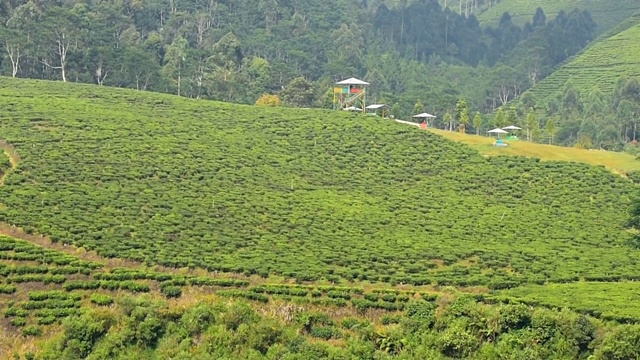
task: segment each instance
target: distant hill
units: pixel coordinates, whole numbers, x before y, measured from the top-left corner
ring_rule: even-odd
[[[640,22],[640,13],[625,22],[612,29],[609,33],[590,45],[587,50],[570,61],[528,91],[540,102],[543,103],[563,90],[565,83],[570,80],[578,91],[585,92],[597,88],[604,93],[609,93],[614,89],[616,82],[621,75],[629,77],[640,76]],[[615,31],[620,28],[620,32]]]
[[[599,25],[598,32],[603,32],[613,27],[626,19],[632,14],[640,9],[640,3],[636,0],[618,0],[614,1],[602,0],[539,0],[535,1],[527,0],[502,0],[490,8],[479,10],[476,15],[481,23],[486,24],[493,25],[497,24],[504,13],[507,12],[512,16],[512,21],[517,24],[522,25],[531,20],[539,6],[543,9],[548,19],[556,16],[561,10],[570,11],[576,8],[589,11],[596,22]]]

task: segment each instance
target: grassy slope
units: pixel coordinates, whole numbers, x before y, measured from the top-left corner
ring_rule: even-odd
[[[608,37],[602,38],[591,46],[584,52],[566,64],[529,90],[535,97],[543,103],[563,90],[565,83],[570,79],[579,91],[587,92],[594,88],[598,88],[605,93],[612,92],[620,75],[629,77],[640,76],[640,59],[637,55],[640,51],[640,15],[636,15],[625,23],[625,30]]]
[[[616,276],[632,276],[640,253],[620,246],[624,236],[620,212],[626,208],[633,184],[604,169],[583,165],[503,157],[485,158],[470,149],[432,134],[386,120],[325,111],[260,108],[183,99],[163,95],[61,83],[0,79],[0,98],[6,105],[0,125],[3,136],[16,147],[22,161],[0,189],[1,219],[110,255],[178,267],[194,266],[222,271],[279,275],[301,279],[355,278],[394,283],[485,284],[516,281],[561,281],[578,276],[608,272]]]
[[[468,134],[464,134],[436,129],[430,129],[432,132],[458,142],[464,143],[486,155],[506,155],[523,156],[537,158],[548,161],[564,161],[579,162],[599,166],[604,166],[617,173],[623,173],[640,170],[640,162],[632,155],[625,153],[605,151],[594,151],[575,148],[555,146],[551,145],[532,143],[524,141],[517,141],[509,142],[509,146],[505,148],[499,148],[492,146],[496,138]]]
[[[576,8],[589,11],[599,27],[598,31],[603,32],[623,21],[636,11],[640,9],[640,4],[635,0],[619,0],[613,1],[591,0],[540,0],[536,1],[526,0],[502,0],[492,8],[478,14],[477,16],[480,22],[492,25],[496,25],[504,12],[509,12],[514,22],[521,25],[532,19],[535,12],[538,7],[542,7],[548,19],[552,19],[562,10],[568,12]]]

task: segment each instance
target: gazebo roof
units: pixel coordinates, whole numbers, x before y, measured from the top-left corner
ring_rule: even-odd
[[[366,82],[355,78],[350,78],[336,83],[336,85],[368,85],[370,84]]]
[[[388,105],[384,104],[373,104],[368,106],[367,105],[366,109],[373,109],[388,108]]]
[[[419,118],[433,118],[437,117],[428,113],[422,113],[420,114],[415,115],[412,117]]]

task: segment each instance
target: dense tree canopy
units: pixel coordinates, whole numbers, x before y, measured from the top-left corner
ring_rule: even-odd
[[[372,83],[374,96],[399,104],[400,116],[407,116],[418,99],[428,103],[425,110],[443,112],[453,109],[459,97],[467,97],[472,108],[490,110],[514,98],[549,72],[553,66],[581,49],[592,38],[595,26],[588,13],[577,10],[559,14],[556,19],[547,19],[541,8],[523,29],[512,23],[509,14],[505,14],[497,27],[484,29],[469,11],[456,12],[441,6],[437,0],[391,1],[296,1],[243,0],[115,2],[39,2],[19,0],[3,2],[0,13],[3,54],[1,66],[4,75],[89,83],[174,93],[182,96],[254,103],[264,93],[274,93],[299,85],[301,77],[310,82],[308,98],[288,102],[294,106],[327,106],[324,95],[334,81],[353,76],[364,78]]]

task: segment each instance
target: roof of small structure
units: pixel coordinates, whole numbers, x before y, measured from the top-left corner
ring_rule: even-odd
[[[388,105],[384,104],[373,104],[368,106],[367,105],[366,109],[373,109],[388,108]]]
[[[347,107],[342,110],[349,111],[359,111],[363,110],[354,106],[349,106],[351,107]]]
[[[415,118],[434,118],[437,117],[428,113],[423,113],[412,116]]]
[[[512,125],[502,128],[504,130],[519,130],[523,129],[514,125]]]
[[[336,85],[368,85],[370,84],[366,82],[355,78],[350,78],[336,83]]]

